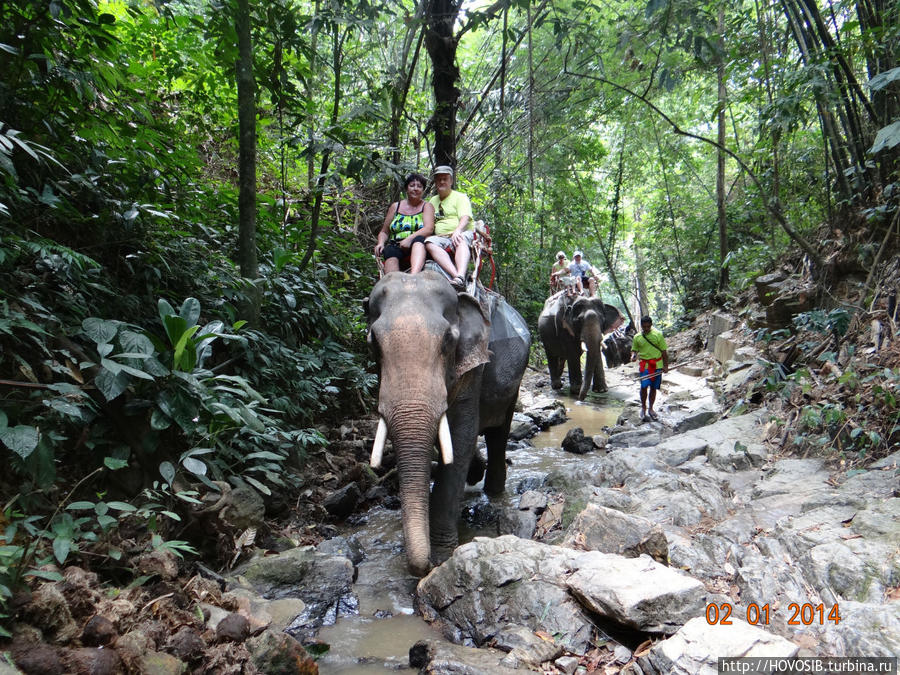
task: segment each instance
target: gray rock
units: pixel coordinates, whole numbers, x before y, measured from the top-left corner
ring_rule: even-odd
[[[351,482],[343,487],[331,493],[323,500],[322,504],[328,513],[337,518],[343,519],[352,514],[361,499],[362,495],[360,488],[355,482]]]
[[[494,638],[494,646],[501,650],[511,652],[517,662],[537,666],[545,662],[554,660],[563,654],[564,650],[562,646],[548,641],[538,636],[531,630],[523,626],[512,624],[508,624],[499,631]]]
[[[275,600],[289,597],[300,598],[305,604],[304,609],[285,630],[291,635],[303,637],[314,634],[322,625],[332,625],[339,616],[356,614],[358,610],[358,600],[352,592],[354,573],[353,563],[344,556],[331,556],[317,551],[310,547],[298,547],[277,555],[257,558],[247,563],[233,580],[237,585],[249,588],[267,600]]]
[[[824,626],[825,630],[819,635],[823,653],[891,657],[896,657],[900,652],[900,613],[897,609],[896,601],[885,603],[861,603],[850,601],[842,601],[839,605],[840,622],[826,620]]]
[[[573,675],[579,664],[579,659],[572,656],[562,656],[554,661],[554,665],[565,675]]]
[[[322,541],[316,546],[316,550],[323,554],[330,556],[342,556],[348,558],[355,566],[364,560],[365,555],[358,541],[354,538],[350,538],[339,536]]]
[[[657,455],[667,466],[677,467],[698,456],[706,453],[709,446],[705,439],[687,434],[681,434],[662,441],[656,448]]]
[[[659,444],[661,440],[661,436],[658,429],[646,426],[642,428],[611,433],[607,444],[608,446],[623,447],[651,447]]]
[[[518,507],[521,510],[531,510],[539,512],[547,507],[548,499],[545,493],[533,490],[528,490],[521,495]]]
[[[765,447],[758,443],[746,444],[740,440],[736,440],[730,447],[724,444],[711,448],[708,455],[710,464],[719,469],[726,471],[735,471],[748,469],[755,466],[761,466],[767,454]]]
[[[630,515],[595,503],[591,503],[574,518],[561,545],[583,550],[613,553],[631,558],[645,554],[664,565],[668,564],[668,546],[665,535],[661,527],[640,516]]]
[[[645,673],[657,675],[714,675],[718,674],[717,657],[769,656],[778,657],[791,657],[796,655],[800,648],[783,638],[739,620],[734,620],[732,625],[709,625],[704,617],[698,617],[689,621],[671,637],[654,645],[649,652],[638,661]]]
[[[492,539],[479,537],[457,548],[446,562],[435,569],[418,583],[416,603],[418,610],[429,623],[440,623],[444,634],[457,643],[479,646],[491,639],[507,624],[514,623],[559,636],[558,641],[574,653],[583,654],[590,645],[592,629],[580,604],[567,590],[565,580],[567,574],[580,566],[580,560],[597,553],[582,553],[566,548],[539,543],[506,535]]]
[[[618,623],[652,633],[672,633],[693,617],[704,614],[707,593],[702,583],[681,571],[663,566],[646,556],[632,559],[610,554],[591,553],[591,559],[580,561],[581,565],[567,580],[567,586],[591,611],[614,620]]]
[[[529,416],[519,413],[514,413],[514,417],[511,426],[508,438],[513,441],[520,441],[533,436],[539,431],[539,427],[532,420]]]
[[[702,428],[710,424],[721,416],[721,409],[718,405],[710,404],[708,407],[693,411],[687,414],[676,423],[674,429],[675,433],[683,433]]]
[[[245,643],[250,652],[252,661],[259,673],[277,673],[281,675],[304,675],[311,673],[318,672],[318,667],[313,659],[298,641],[286,634],[267,630],[257,637],[251,638]]]
[[[497,523],[498,535],[513,535],[522,538],[528,539],[533,536],[537,523],[538,517],[537,512],[533,510],[525,510],[509,508],[501,511]]]
[[[412,668],[417,668],[420,675],[479,675],[484,674],[505,675],[509,673],[518,673],[524,670],[532,670],[527,666],[507,665],[509,655],[499,650],[488,648],[476,649],[435,640],[420,640],[410,650],[409,663]]]
[[[567,432],[565,437],[561,444],[562,449],[568,452],[581,455],[585,454],[594,450],[595,448],[592,438],[586,438],[582,428],[578,427],[574,427]]]

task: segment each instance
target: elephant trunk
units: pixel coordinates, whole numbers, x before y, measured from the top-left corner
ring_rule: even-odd
[[[431,569],[430,529],[429,522],[429,500],[432,454],[435,438],[438,433],[439,420],[445,419],[443,415],[435,416],[424,407],[407,401],[398,408],[391,410],[385,415],[397,462],[402,525],[408,566],[411,574],[422,577]]]

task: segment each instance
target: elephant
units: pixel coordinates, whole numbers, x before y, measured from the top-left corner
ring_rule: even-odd
[[[553,389],[562,389],[561,380],[564,364],[568,365],[570,393],[578,396],[579,400],[584,400],[589,389],[599,392],[607,391],[601,355],[604,335],[616,329],[623,323],[624,319],[616,307],[603,303],[600,298],[575,297],[562,293],[548,298],[538,320],[538,330],[545,349]],[[580,368],[583,342],[588,349],[583,378]]]
[[[457,293],[443,275],[427,270],[414,275],[400,272],[389,273],[375,284],[366,304],[369,325],[368,340],[379,367],[378,426],[370,464],[378,467],[386,439],[390,437],[397,461],[403,533],[408,567],[412,574],[424,577],[434,564],[444,561],[458,544],[458,522],[466,479],[476,448],[477,435],[484,433],[488,456],[483,490],[490,495],[504,492],[506,479],[506,445],[521,380],[529,357],[530,335],[524,319],[500,297],[479,287],[482,303],[464,291]],[[437,438],[441,457],[430,493],[432,453]]]

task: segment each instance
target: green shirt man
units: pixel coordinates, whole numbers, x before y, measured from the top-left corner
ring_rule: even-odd
[[[657,392],[661,385],[661,374],[658,369],[659,360],[663,361],[663,372],[668,372],[669,360],[666,343],[663,334],[652,327],[652,319],[648,315],[641,318],[641,332],[633,336],[631,360],[639,359],[641,414],[640,418],[642,422],[648,419],[657,420],[659,415],[653,410]]]

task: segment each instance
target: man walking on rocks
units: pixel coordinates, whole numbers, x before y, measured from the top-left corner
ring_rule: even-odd
[[[658,361],[663,360],[663,372],[668,372],[669,360],[665,339],[660,331],[652,327],[652,320],[650,316],[643,316],[640,323],[641,327],[641,332],[635,335],[632,342],[632,349],[631,360],[639,359],[641,414],[640,418],[642,422],[647,419],[658,420],[658,415],[653,409],[657,392],[661,385],[661,373],[658,369]]]

